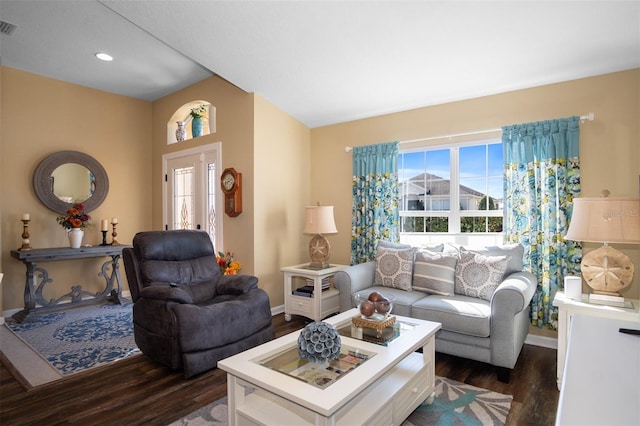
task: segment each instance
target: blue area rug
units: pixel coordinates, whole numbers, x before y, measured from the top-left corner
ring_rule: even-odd
[[[422,426],[427,425],[450,426],[472,426],[479,425],[483,426],[492,425],[497,426],[504,425],[511,407],[513,397],[441,377],[436,377],[435,388],[436,397],[432,404],[422,404],[403,422],[401,426]],[[209,425],[224,426],[228,424],[227,398],[223,397],[179,420],[169,426],[198,426]]]
[[[134,341],[132,319],[132,302],[121,305],[113,304],[104,304],[85,307],[79,307],[53,313],[39,315],[31,322],[21,324],[13,321],[8,321],[4,324],[17,336],[41,356],[62,375],[68,375],[117,361],[140,352]]]
[[[502,394],[445,378],[436,377],[435,389],[436,397],[431,405],[422,404],[414,411],[403,424],[403,426],[434,425],[451,426],[458,425],[462,426],[481,425],[504,425],[512,404],[513,396]]]

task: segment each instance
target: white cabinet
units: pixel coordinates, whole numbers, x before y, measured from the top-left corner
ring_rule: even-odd
[[[303,264],[294,266],[285,267],[281,269],[284,275],[285,316],[285,320],[290,321],[292,315],[299,315],[307,317],[315,321],[319,321],[331,314],[339,312],[340,308],[339,301],[339,292],[332,284],[332,279],[335,273],[345,268],[345,265],[332,265],[328,268],[322,269],[311,269],[308,264]],[[293,294],[295,290],[306,285],[313,286],[313,292],[311,297],[297,295]],[[330,288],[323,290],[323,282],[331,282]]]
[[[625,321],[617,319],[596,317],[580,313],[573,316],[567,352],[566,362],[555,425],[640,425],[640,409],[638,405],[640,398],[640,336],[619,333],[619,328],[640,329],[640,323],[636,321]]]
[[[554,306],[558,307],[558,341],[557,364],[557,380],[558,388],[560,389],[565,366],[566,353],[572,318],[576,314],[616,319],[624,321],[640,322],[640,301],[633,299],[626,299],[626,307],[618,307],[589,303],[587,294],[582,294],[581,300],[574,300],[570,299],[562,292],[557,292],[553,302]]]

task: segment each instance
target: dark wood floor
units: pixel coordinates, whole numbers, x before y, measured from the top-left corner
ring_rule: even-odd
[[[67,424],[92,425],[166,425],[225,395],[226,391],[226,376],[221,370],[215,369],[186,381],[180,372],[172,372],[141,355],[49,384],[27,390],[13,377],[5,365],[0,366],[0,425]],[[508,420],[508,425],[554,425],[559,394],[555,382],[556,350],[525,345],[508,385],[497,381],[495,368],[481,363],[436,353],[436,374],[472,385],[515,396]],[[296,317],[290,322],[284,321],[284,314],[273,317],[277,336],[302,328],[305,324],[305,318]]]

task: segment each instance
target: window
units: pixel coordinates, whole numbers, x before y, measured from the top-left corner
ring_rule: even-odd
[[[491,140],[449,146],[402,150],[398,157],[401,233],[502,233],[503,182],[503,169],[502,146],[501,141]]]

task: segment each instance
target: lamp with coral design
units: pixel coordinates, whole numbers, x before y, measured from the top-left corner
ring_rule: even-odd
[[[314,269],[322,269],[330,267],[328,262],[330,255],[330,244],[324,234],[337,233],[333,212],[334,206],[309,206],[305,207],[305,221],[304,234],[315,234],[309,244],[309,253],[311,260],[309,268]]]
[[[569,240],[588,242],[602,242],[603,246],[584,255],[581,262],[582,275],[586,283],[593,290],[589,297],[589,302],[617,305],[624,305],[624,299],[619,292],[631,284],[634,273],[634,264],[628,256],[612,247],[608,243],[627,244],[640,244],[640,199],[634,198],[620,198],[608,197],[609,191],[604,190],[602,197],[586,198],[574,198],[573,203],[573,211],[570,226],[565,238]]]

